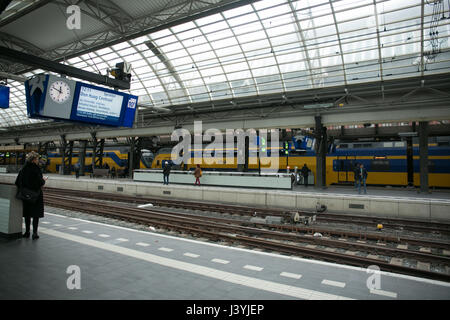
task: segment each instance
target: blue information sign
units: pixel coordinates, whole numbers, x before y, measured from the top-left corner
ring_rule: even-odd
[[[9,108],[9,100],[10,88],[6,86],[0,85],[0,108]]]
[[[34,118],[50,118],[92,123],[111,126],[119,126],[132,127],[134,120],[138,97],[133,95],[109,89],[50,75],[39,75],[25,82],[28,116]]]

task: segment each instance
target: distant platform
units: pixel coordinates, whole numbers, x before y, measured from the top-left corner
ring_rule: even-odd
[[[172,184],[164,185],[161,173],[161,183],[139,182],[128,179],[109,179],[91,178],[84,176],[77,179],[73,176],[63,176],[55,174],[50,174],[46,186],[57,188],[80,190],[87,190],[97,192],[118,193],[141,196],[154,196],[168,198],[227,203],[242,205],[278,208],[285,208],[289,210],[315,210],[317,203],[326,205],[329,212],[335,212],[392,217],[421,219],[431,221],[450,221],[450,192],[444,191],[437,191],[427,194],[419,193],[415,190],[393,188],[367,187],[367,194],[359,195],[357,190],[353,187],[331,186],[325,189],[319,189],[312,187],[296,186],[291,190],[266,190],[247,188],[207,186],[194,186],[194,181],[189,185]],[[17,174],[8,174],[2,173],[0,177],[0,182],[13,183]]]

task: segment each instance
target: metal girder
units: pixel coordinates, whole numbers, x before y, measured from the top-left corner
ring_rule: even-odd
[[[89,16],[97,20],[101,23],[108,27],[109,29],[117,34],[122,34],[125,32],[124,28],[125,24],[129,23],[133,21],[133,17],[121,8],[109,0],[99,0],[95,1],[91,0],[83,0],[80,4],[80,12]],[[58,4],[65,8],[73,4],[73,1],[69,0],[60,0],[53,3]]]
[[[160,11],[146,15],[128,22],[125,20],[120,26],[101,31],[60,46],[46,52],[42,57],[55,61],[60,61],[64,59],[69,59],[78,56],[142,36],[193,20],[210,15],[252,3],[261,0],[217,0],[215,1],[186,1],[181,4],[169,5]],[[120,15],[124,13],[118,7],[113,8],[110,1],[100,0],[100,3],[105,3],[105,7],[102,12],[101,17],[106,13],[115,13],[115,17],[110,19],[108,23],[120,23]],[[24,70],[13,70],[16,72],[26,72],[32,69],[26,69]],[[118,28],[124,32],[116,32]]]
[[[14,49],[18,47],[22,49],[23,51],[28,52],[35,55],[40,55],[44,53],[44,51],[38,47],[31,43],[22,39],[9,34],[8,33],[0,32],[0,43],[9,48]]]
[[[39,0],[25,8],[20,10],[15,14],[12,15],[7,18],[0,21],[0,28],[14,21],[31,12],[36,10],[41,7],[42,7],[47,4],[53,0]]]
[[[7,60],[14,61],[47,70],[81,79],[92,82],[122,89],[130,89],[130,83],[126,81],[111,78],[96,73],[90,72],[66,65],[51,61],[35,56],[18,51],[3,47],[0,47],[0,57],[7,59]]]
[[[365,123],[399,122],[420,121],[430,121],[438,119],[450,119],[450,108],[447,101],[447,105],[427,107],[419,106],[412,106],[408,108],[393,110],[388,107],[384,108],[373,108],[369,110],[362,109],[358,110],[347,110],[335,109],[331,112],[322,115],[322,124],[325,126],[340,125],[347,125]],[[222,130],[227,129],[245,129],[298,128],[314,127],[315,123],[314,118],[316,114],[312,112],[307,114],[289,115],[260,119],[231,120],[213,121],[203,121],[203,130],[214,128]],[[173,123],[166,123],[143,128],[123,129],[102,129],[97,131],[97,139],[102,139],[118,137],[134,137],[164,135],[170,134],[174,131],[174,127]],[[20,143],[42,142],[49,141],[57,141],[61,137],[57,135],[39,135],[35,134],[27,136],[19,136]],[[91,138],[90,132],[86,130],[86,132],[69,132],[65,135],[67,140],[82,140]],[[194,126],[193,121],[186,121],[182,127],[193,132]],[[0,143],[5,144],[15,143],[14,137],[4,138],[0,138]],[[198,118],[194,120],[202,120]]]

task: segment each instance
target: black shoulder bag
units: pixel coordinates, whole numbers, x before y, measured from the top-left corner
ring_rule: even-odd
[[[19,174],[18,180],[19,180],[18,190],[16,194],[16,198],[25,202],[33,204],[36,203],[40,193],[40,191],[35,191],[30,189],[23,186],[23,175],[22,170]]]

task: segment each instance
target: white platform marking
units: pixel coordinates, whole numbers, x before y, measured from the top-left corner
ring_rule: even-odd
[[[262,271],[263,269],[264,268],[260,267],[249,265],[245,265],[243,268],[250,270],[257,271]]]
[[[171,239],[185,242],[194,243],[199,245],[212,247],[225,248],[228,250],[240,251],[260,255],[295,261],[300,261],[309,264],[322,265],[330,267],[351,270],[357,271],[366,274],[367,269],[364,268],[346,265],[328,262],[301,258],[293,256],[287,256],[274,253],[265,252],[252,250],[243,248],[231,247],[224,245],[199,241],[192,239],[186,239],[178,237],[146,231],[138,230],[130,228],[119,226],[77,218],[68,217],[63,215],[47,212],[44,213],[47,215],[93,224],[115,229],[126,230],[131,232],[154,236],[155,237]],[[439,281],[425,278],[421,278],[407,275],[381,271],[379,273],[382,275],[409,280],[447,287],[450,287],[450,282]]]
[[[122,238],[118,238],[115,240],[119,241],[124,242],[130,241],[128,239]]]
[[[370,293],[385,296],[395,298],[397,298],[397,293],[388,291],[381,290],[375,289],[370,289]]]
[[[97,236],[104,238],[108,238],[111,236],[107,234],[100,234]]]
[[[144,247],[150,246],[150,244],[141,242],[137,242],[139,243],[136,243],[136,245]]]
[[[347,285],[346,284],[342,282],[334,281],[325,279],[320,283],[327,285],[339,287],[343,288]]]
[[[173,249],[162,247],[160,248],[158,248],[158,250],[168,252],[172,252],[173,250]]]
[[[303,276],[302,275],[293,273],[285,272],[281,272],[280,275],[281,276],[290,278],[299,279]]]
[[[318,291],[282,284],[275,282],[254,278],[203,266],[163,257],[140,251],[127,248],[66,233],[46,228],[41,228],[41,233],[86,245],[121,254],[130,257],[143,260],[149,262],[176,269],[235,284],[241,285],[260,290],[268,291],[282,295],[291,296],[296,298],[313,300],[318,299],[341,300],[350,300],[348,297],[325,293]]]
[[[44,224],[50,224],[50,222],[46,221],[41,222]]]
[[[211,261],[216,263],[227,264],[229,263],[229,261],[220,259],[215,259],[217,258],[211,260]]]
[[[79,228],[75,227],[68,227],[69,230],[76,230]]]
[[[63,225],[59,224],[53,224],[53,226],[57,227],[61,227]]]
[[[91,234],[94,232],[89,230],[88,230],[83,230],[82,232],[87,234]]]
[[[198,258],[200,256],[197,254],[195,254],[187,252],[182,255],[194,258]]]

